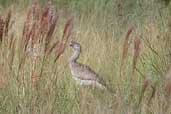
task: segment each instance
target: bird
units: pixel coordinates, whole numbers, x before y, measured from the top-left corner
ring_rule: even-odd
[[[75,81],[79,82],[80,85],[87,85],[87,86],[91,85],[98,88],[103,90],[107,90],[111,91],[111,90],[106,84],[104,80],[93,70],[88,66],[84,64],[82,64],[78,62],[77,61],[80,55],[81,51],[81,45],[78,43],[74,41],[71,41],[69,45],[70,45],[70,46],[73,50],[73,54],[69,59],[69,66],[71,71],[72,77]]]

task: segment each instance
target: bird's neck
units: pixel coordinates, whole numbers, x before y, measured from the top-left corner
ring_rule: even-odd
[[[72,62],[77,62],[75,61],[79,58],[80,52],[81,51],[74,51],[73,55],[71,56],[69,61]]]

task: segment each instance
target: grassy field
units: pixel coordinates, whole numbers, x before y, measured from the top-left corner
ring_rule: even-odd
[[[0,0],[0,114],[171,114],[171,108],[170,98],[171,90],[171,67],[170,69],[171,60],[171,5],[158,0],[130,0],[132,1],[119,0],[52,0],[52,4],[48,3],[44,0],[34,3],[30,0]],[[76,83],[72,78],[68,63],[69,58],[72,54],[72,51],[68,44],[72,40],[79,42],[82,47],[82,52],[78,61],[88,65],[100,75],[112,89],[112,93],[90,86],[82,86]]]

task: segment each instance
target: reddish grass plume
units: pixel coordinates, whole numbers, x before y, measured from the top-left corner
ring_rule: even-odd
[[[60,42],[59,41],[59,46],[57,47],[56,54],[55,63],[56,61],[60,56],[60,54],[61,56],[63,52],[64,53],[68,40],[71,35],[72,31],[73,23],[73,17],[69,18],[71,19],[68,19],[67,23],[65,24],[65,28],[64,29],[62,38]]]
[[[0,16],[0,41],[2,41],[3,37],[4,25],[4,20],[2,16]]]
[[[169,97],[171,93],[171,69],[170,69],[166,76],[165,87],[165,92],[167,97]]]
[[[121,58],[120,69],[120,77],[122,77],[122,70],[124,66],[124,62],[127,55],[128,50],[129,46],[128,42],[131,34],[135,28],[134,27],[130,27],[128,30],[126,35],[125,38],[123,46],[123,50]]]
[[[5,28],[4,33],[6,37],[8,34],[10,21],[11,20],[12,12],[13,11],[9,10],[5,19]]]
[[[132,71],[132,75],[133,77],[136,69],[136,66],[138,59],[140,51],[140,47],[141,41],[139,37],[136,37],[134,40],[134,53],[133,60]]]

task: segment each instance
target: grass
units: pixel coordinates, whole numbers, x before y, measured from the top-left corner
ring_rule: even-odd
[[[62,1],[58,0],[52,2],[57,5],[53,7],[47,3],[41,6],[38,4],[25,3],[28,8],[23,8],[23,6],[17,8],[16,4],[12,4],[11,8],[2,8],[0,12],[2,16],[0,19],[0,39],[1,37],[0,51],[0,113],[5,114],[57,114],[55,113],[64,114],[124,114],[156,114],[160,113],[171,114],[170,97],[171,88],[170,63],[170,54],[171,50],[170,41],[170,11],[169,7],[164,8],[162,3],[151,1],[138,1],[126,2],[121,0],[117,0],[116,3],[112,0],[96,1],[91,0],[88,2],[85,0],[66,0]],[[107,84],[111,86],[114,92],[110,93],[92,87],[82,86],[78,85],[72,78],[68,64],[68,60],[72,53],[68,45],[69,40],[77,40],[82,46],[82,52],[79,61],[90,66],[103,77]],[[22,2],[17,1],[19,6]],[[11,4],[6,1],[4,4]],[[57,10],[57,14],[53,12]],[[41,0],[42,4],[45,2]]]

